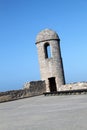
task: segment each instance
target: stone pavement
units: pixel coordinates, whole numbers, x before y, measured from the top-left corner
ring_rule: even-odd
[[[40,96],[29,98],[18,100],[10,102],[2,103],[0,105],[0,130],[87,130],[87,95],[72,95],[68,96]]]

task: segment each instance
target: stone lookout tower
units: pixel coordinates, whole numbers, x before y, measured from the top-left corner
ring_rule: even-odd
[[[51,92],[58,91],[60,86],[64,84],[65,84],[65,82],[64,73],[62,60],[60,48],[60,41],[59,37],[55,31],[48,29],[44,29],[46,30],[43,30],[37,35],[36,40],[36,44],[38,51],[38,55],[40,67],[41,79],[41,80],[45,80],[46,86],[46,92]]]

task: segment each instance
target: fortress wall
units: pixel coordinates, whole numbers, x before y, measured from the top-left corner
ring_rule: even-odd
[[[75,83],[66,84],[61,86],[60,85],[59,91],[74,90],[85,89],[87,89],[87,82],[77,82]]]
[[[28,83],[27,82],[27,86],[25,85],[23,89],[17,90],[8,91],[4,92],[0,92],[0,102],[4,102],[9,101],[16,100],[28,97],[37,96],[43,94],[46,90],[45,82],[43,81],[33,81]]]
[[[16,100],[29,97],[41,95],[45,92],[46,92],[46,86],[45,81],[31,81],[33,82],[28,82],[24,84],[24,88],[19,90],[15,90],[3,92],[0,92],[0,103],[3,102]],[[74,90],[78,90],[85,89],[87,90],[87,82],[76,82],[78,83],[73,83],[62,85],[60,87],[58,91]]]

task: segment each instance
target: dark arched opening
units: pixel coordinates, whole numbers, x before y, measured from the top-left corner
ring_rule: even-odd
[[[45,43],[44,47],[45,51],[45,58],[51,58],[51,49],[49,43]]]

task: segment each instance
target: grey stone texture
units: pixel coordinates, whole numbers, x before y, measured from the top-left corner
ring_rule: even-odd
[[[87,82],[75,82],[77,83],[73,83],[62,85],[60,86],[59,91],[74,90],[78,90],[81,89],[79,90],[83,89],[87,89]]]
[[[43,42],[41,41],[54,40],[59,40],[59,37],[56,32],[50,29],[46,29],[42,31],[38,34],[40,35],[37,35],[36,39],[36,43]]]
[[[50,92],[49,84],[49,80],[48,79],[52,77],[56,78],[55,79],[57,90],[58,90],[61,85],[65,84],[65,80],[63,66],[61,54],[60,47],[60,41],[59,37],[56,32],[53,32],[55,31],[48,29],[44,29],[46,30],[43,30],[37,35],[36,40],[36,44],[38,52],[39,63],[40,65],[41,80],[45,80],[46,84],[46,92]],[[46,58],[45,56],[46,54],[45,45],[46,45],[49,44],[51,53],[51,57],[50,58]]]
[[[25,83],[23,89],[17,90],[8,91],[4,92],[0,92],[0,103],[3,102],[16,100],[25,98],[30,97],[41,95],[45,92],[46,92],[46,86],[45,81],[31,81],[33,82],[29,82]],[[78,83],[73,83],[62,85],[59,87],[58,91],[62,92],[60,91],[65,91],[69,90],[67,91],[72,90],[84,90],[84,92],[81,93],[87,94],[85,91],[86,88],[87,91],[87,82],[76,82]],[[78,92],[77,92],[77,94],[82,94]]]
[[[45,85],[45,81],[44,81],[38,80],[40,81],[35,81],[27,82],[23,85],[23,89],[31,89],[29,90],[33,89],[31,90],[34,91],[37,87],[38,91],[42,88],[46,89],[45,88],[46,86]]]
[[[45,96],[39,96],[15,101],[3,103],[0,104],[0,130],[87,130],[87,95],[71,95],[69,96],[49,96],[43,97]]]
[[[0,103],[3,102],[16,100],[20,99],[34,96],[41,95],[46,91],[46,86],[44,81],[34,81],[29,83],[29,88],[27,87],[28,88],[25,87],[24,89],[16,90],[8,91],[4,92],[0,92]]]

